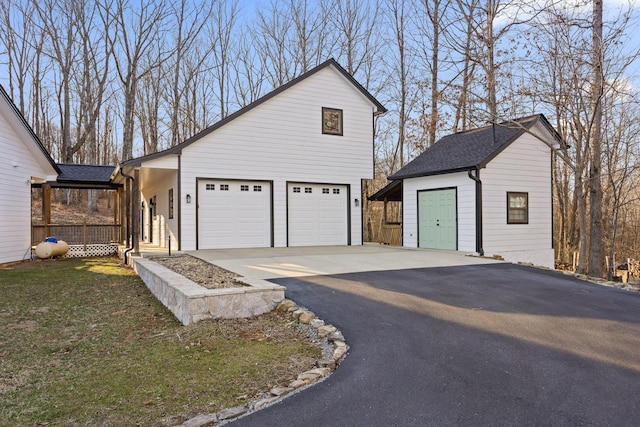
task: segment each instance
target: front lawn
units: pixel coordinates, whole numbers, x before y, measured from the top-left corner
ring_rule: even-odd
[[[288,320],[274,312],[248,320],[207,321],[184,327],[153,297],[132,270],[121,266],[116,258],[33,261],[0,270],[0,425],[96,425],[113,426],[136,425],[175,425],[197,414],[216,412],[222,409],[239,405],[276,385],[285,385],[299,373],[312,367],[321,352]]]

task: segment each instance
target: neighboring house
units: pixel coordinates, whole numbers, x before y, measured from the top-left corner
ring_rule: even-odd
[[[188,250],[223,248],[271,247],[362,244],[362,180],[373,177],[374,116],[386,112],[385,108],[334,60],[329,60],[171,149],[123,162],[113,178],[133,187],[134,227],[141,227],[138,236],[145,242],[166,247],[170,239],[172,249]]]
[[[31,185],[55,180],[60,171],[32,129],[26,121],[2,86],[0,86],[0,151],[2,155],[0,161],[0,200],[0,264],[18,261],[31,258]]]
[[[444,137],[388,179],[393,181],[384,189],[369,198],[373,200],[397,200],[400,194],[403,205],[403,246],[455,250],[489,256],[499,255],[508,261],[529,263],[554,268],[552,200],[552,155],[563,143],[558,134],[543,115],[533,116],[452,134]]]

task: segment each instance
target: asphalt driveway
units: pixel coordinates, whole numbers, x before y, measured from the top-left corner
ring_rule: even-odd
[[[320,383],[291,396],[277,404],[234,421],[233,426],[635,426],[640,425],[640,294],[605,287],[578,280],[553,272],[505,263],[422,268],[273,279],[287,288],[286,295],[342,330],[351,348],[350,353],[336,372]]]

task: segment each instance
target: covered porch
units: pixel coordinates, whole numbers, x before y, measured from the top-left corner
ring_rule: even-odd
[[[116,254],[119,246],[126,240],[126,232],[125,193],[123,185],[111,182],[111,175],[115,168],[110,166],[80,165],[63,164],[59,165],[61,172],[56,181],[50,181],[32,184],[32,199],[37,211],[32,211],[31,240],[32,248],[49,237],[55,237],[68,243],[70,247],[66,256],[99,256]],[[109,199],[111,221],[97,220],[89,214],[85,215],[83,220],[78,220],[75,215],[62,218],[53,218],[52,213],[52,193],[57,192],[64,192],[68,195],[73,190],[85,191],[87,195],[87,204],[90,197],[97,197],[97,192],[106,192]]]
[[[403,242],[402,237],[402,191],[403,189],[402,180],[392,181],[384,187],[372,195],[368,197],[369,201],[383,202],[382,218],[379,233],[379,243],[394,246],[402,246]]]

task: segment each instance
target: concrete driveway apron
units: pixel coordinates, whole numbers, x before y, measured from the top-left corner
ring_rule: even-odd
[[[283,400],[277,404],[234,421],[236,426],[539,426],[637,426],[640,421],[640,295],[574,279],[558,273],[504,263],[483,264],[279,278],[272,280],[287,287],[287,296],[341,329],[351,347],[350,353],[336,372],[320,383]]]

